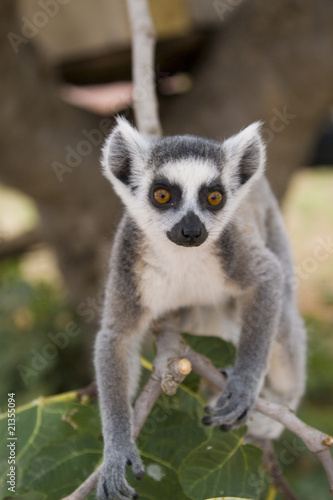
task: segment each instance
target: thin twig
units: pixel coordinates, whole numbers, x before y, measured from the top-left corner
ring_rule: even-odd
[[[139,130],[142,134],[158,137],[162,135],[161,127],[158,114],[158,103],[155,88],[154,54],[155,46],[155,33],[149,10],[149,8],[146,0],[127,0],[127,5],[132,33],[132,76],[134,83],[134,110],[136,122]]]
[[[96,489],[99,476],[100,472],[100,468],[98,468],[71,494],[68,496],[62,499],[63,500],[83,500],[85,499]]]
[[[280,492],[285,500],[299,500],[299,498],[294,494],[289,485],[284,477],[275,452],[272,441],[268,439],[261,440],[256,441],[255,439],[254,444],[258,445],[263,451],[263,463],[264,467],[267,471],[272,479],[272,483],[275,488]]]
[[[97,386],[96,381],[94,381],[88,385],[77,392],[77,397],[79,401],[89,401],[97,398],[98,396]]]
[[[134,406],[134,423],[133,438],[136,439],[145,421],[158,398],[162,391],[160,379],[156,377],[154,372],[150,377],[147,383],[138,397]]]

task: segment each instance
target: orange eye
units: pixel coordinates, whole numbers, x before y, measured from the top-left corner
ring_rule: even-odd
[[[165,204],[166,203],[170,200],[171,196],[169,192],[165,189],[157,189],[154,193],[154,197],[157,202],[161,204]]]
[[[211,206],[218,206],[222,201],[222,194],[218,191],[212,191],[208,196],[208,201]]]

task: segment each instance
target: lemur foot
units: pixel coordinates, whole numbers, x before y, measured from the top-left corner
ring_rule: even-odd
[[[108,455],[107,460],[103,463],[97,489],[97,498],[100,500],[120,500],[137,499],[140,497],[133,488],[129,486],[125,478],[127,464],[131,466],[136,479],[142,479],[144,472],[144,468],[134,443],[130,443],[128,446],[114,450]]]
[[[215,406],[216,407],[207,406],[204,411],[210,415],[203,417],[202,422],[205,425],[221,425],[222,430],[227,431],[244,424],[248,418],[250,412],[255,402],[255,392],[247,387],[245,380],[228,369],[227,381],[226,386],[222,394],[219,398]]]

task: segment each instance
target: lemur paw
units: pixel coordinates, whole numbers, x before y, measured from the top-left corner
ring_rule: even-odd
[[[250,412],[255,402],[255,392],[247,387],[244,379],[232,373],[228,375],[226,386],[222,394],[217,401],[215,407],[207,406],[204,411],[210,415],[203,417],[202,422],[205,425],[221,425],[221,429],[227,431],[233,428],[244,424],[248,418]]]
[[[104,458],[102,469],[97,488],[97,498],[100,500],[120,500],[137,499],[139,496],[134,489],[129,486],[125,478],[126,470],[126,465],[131,465],[134,474],[137,479],[142,479],[144,472],[144,468],[141,460],[137,452],[136,445],[133,443],[122,449],[114,450],[112,452],[107,458]]]

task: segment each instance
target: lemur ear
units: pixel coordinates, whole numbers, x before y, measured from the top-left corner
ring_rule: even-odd
[[[102,167],[104,175],[113,183],[117,179],[127,186],[129,186],[132,178],[142,166],[149,150],[150,144],[149,140],[140,134],[126,119],[119,117],[115,127],[105,142],[102,152]]]
[[[239,133],[224,141],[222,145],[224,160],[224,165],[222,175],[224,181],[232,190],[236,190],[248,182],[261,176],[264,172],[266,157],[266,149],[260,133],[260,128],[263,122],[255,122],[247,127]]]

